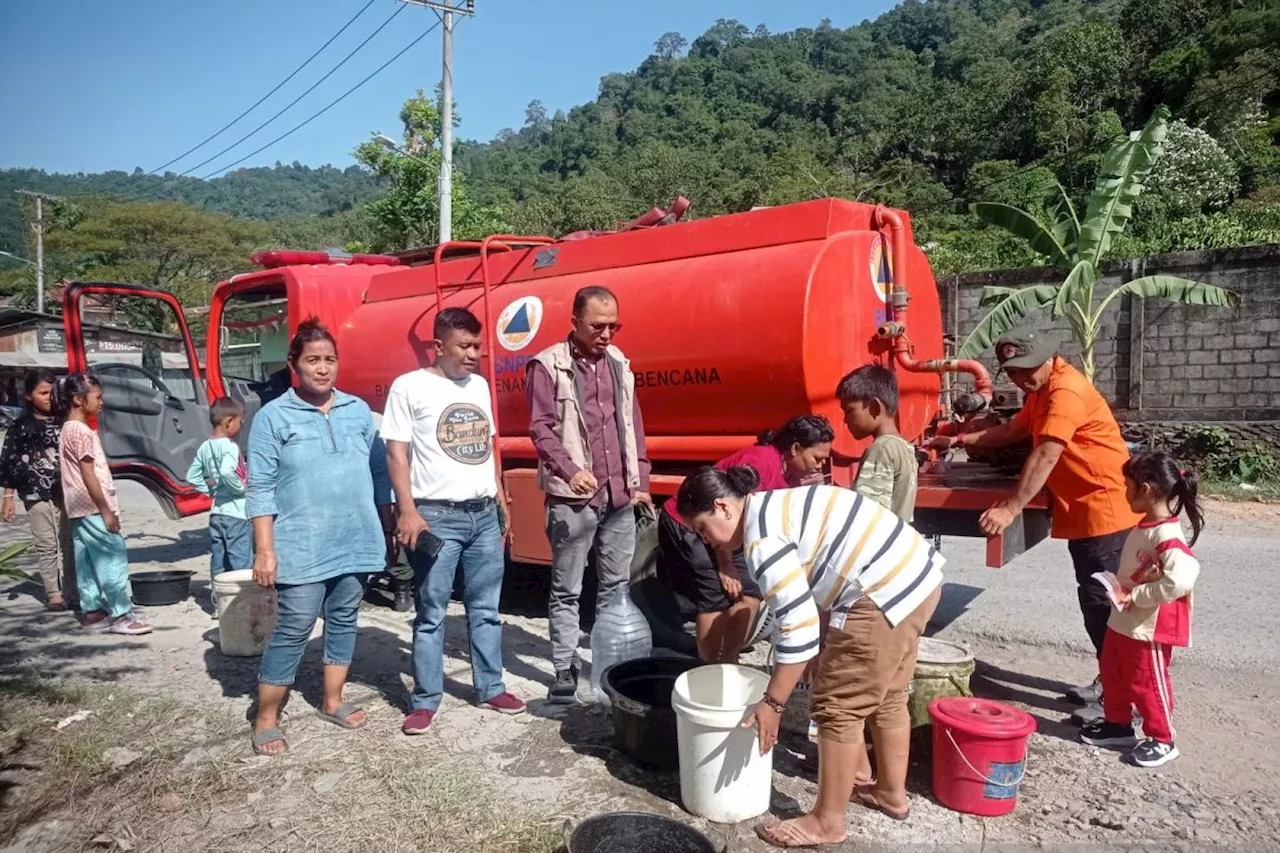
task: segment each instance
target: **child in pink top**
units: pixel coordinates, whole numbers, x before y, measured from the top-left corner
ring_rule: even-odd
[[[1203,527],[1203,518],[1197,500],[1197,481],[1194,473],[1180,468],[1167,453],[1150,453],[1132,457],[1123,467],[1130,508],[1146,516],[1126,539],[1115,581],[1105,584],[1114,591],[1114,607],[1108,623],[1100,664],[1104,717],[1081,728],[1081,741],[1098,746],[1131,747],[1126,758],[1138,767],[1158,767],[1178,757],[1172,720],[1173,696],[1169,667],[1173,647],[1191,645],[1192,590],[1201,569],[1191,550]],[[1136,743],[1132,713],[1133,706],[1141,713],[1144,739]],[[1187,542],[1178,515],[1185,511],[1192,528],[1191,543]]]
[[[91,630],[127,635],[138,635],[152,632],[150,624],[133,612],[129,587],[127,547],[121,534],[115,485],[98,435],[88,424],[89,418],[96,418],[102,409],[102,389],[96,378],[78,373],[60,379],[55,388],[55,407],[66,420],[60,435],[61,478],[64,502],[72,527],[77,582],[85,627]]]

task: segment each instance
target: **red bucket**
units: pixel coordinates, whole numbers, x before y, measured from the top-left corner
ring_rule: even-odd
[[[1028,736],[1036,729],[1035,720],[1027,713],[1000,703],[984,699],[965,697],[941,697],[930,702],[929,712],[933,722],[933,790],[936,798],[944,806],[955,811],[982,816],[1000,816],[1013,812],[1017,803],[1017,792],[1025,771]]]

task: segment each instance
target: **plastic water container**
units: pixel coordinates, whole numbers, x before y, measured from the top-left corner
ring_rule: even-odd
[[[1029,714],[1001,703],[979,698],[943,697],[931,701],[929,712],[933,720],[933,790],[938,802],[952,810],[981,816],[994,817],[1010,813],[1016,808],[1018,791],[1026,769],[1028,736],[1036,730],[1036,722]]]
[[[600,685],[603,673],[613,665],[648,656],[652,653],[652,634],[646,617],[631,599],[626,584],[621,584],[597,612],[590,638],[591,658],[588,687],[588,700],[606,705],[611,701]]]
[[[681,797],[684,807],[693,814],[716,823],[734,823],[760,816],[769,809],[772,787],[772,752],[760,755],[757,729],[741,727],[749,711],[760,700],[769,684],[769,675],[748,667],[721,664],[696,668],[680,676],[676,681],[672,702],[676,715]]]
[[[276,627],[277,611],[275,590],[261,587],[254,580],[250,569],[223,572],[214,577],[212,584],[219,616],[218,638],[221,653],[228,656],[249,657],[261,655]]]

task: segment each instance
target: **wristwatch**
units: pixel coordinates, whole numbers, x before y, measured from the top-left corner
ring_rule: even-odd
[[[778,713],[780,714],[785,713],[786,703],[777,700],[766,692],[765,692],[761,699],[762,702],[770,707]]]

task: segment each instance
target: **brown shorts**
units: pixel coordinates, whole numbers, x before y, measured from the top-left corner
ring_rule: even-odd
[[[906,688],[913,676],[920,638],[939,601],[941,592],[939,587],[896,627],[891,627],[884,615],[870,599],[864,596],[851,609],[842,629],[830,628],[826,635],[811,693],[812,718],[818,724],[820,738],[841,743],[853,743],[862,741],[864,722],[869,718],[874,727],[884,730],[910,727]]]

